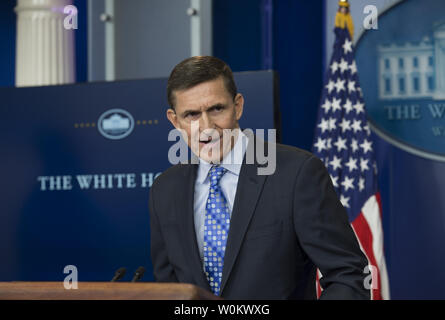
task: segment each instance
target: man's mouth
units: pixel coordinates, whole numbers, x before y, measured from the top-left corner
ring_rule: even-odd
[[[199,141],[201,146],[208,145],[213,145],[219,141],[220,140],[219,136],[217,139],[212,139],[211,135],[210,137],[205,137],[207,138],[201,139]]]

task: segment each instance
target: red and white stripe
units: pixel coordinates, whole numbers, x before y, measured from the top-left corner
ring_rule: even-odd
[[[371,296],[372,300],[390,300],[389,283],[384,255],[383,240],[382,215],[380,194],[378,193],[368,199],[362,209],[360,214],[351,224],[360,245],[361,249],[368,259],[369,265],[369,271],[372,277]],[[317,270],[316,285],[317,293],[317,297],[320,297],[322,290],[319,280],[322,276],[319,270]]]

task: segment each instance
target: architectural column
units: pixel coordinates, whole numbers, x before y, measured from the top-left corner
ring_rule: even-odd
[[[74,83],[75,79],[74,29],[65,29],[64,24],[64,19],[68,17],[64,12],[64,7],[72,4],[72,0],[18,0],[15,10],[17,14],[17,39],[16,62],[16,76],[15,81],[17,87],[52,85]]]
[[[434,65],[436,76],[436,88],[434,98],[437,100],[445,100],[445,23],[441,24],[437,25],[434,31],[435,47],[435,67]]]

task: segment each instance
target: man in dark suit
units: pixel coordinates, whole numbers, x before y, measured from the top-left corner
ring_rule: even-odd
[[[244,99],[237,91],[230,68],[222,61],[213,57],[192,57],[178,64],[170,75],[167,90],[170,107],[166,115],[176,129],[180,129],[194,154],[199,156],[199,163],[174,165],[155,180],[150,193],[151,251],[155,280],[162,282],[178,282],[195,284],[227,299],[292,299],[315,298],[315,267],[322,273],[320,283],[323,289],[321,299],[370,299],[370,291],[364,287],[364,269],[368,263],[360,248],[348,221],[347,214],[337,196],[328,173],[321,161],[308,152],[293,147],[261,141],[254,136],[248,136],[239,129],[238,121],[242,115]],[[266,175],[259,174],[261,168],[272,165],[246,161],[250,153],[261,144],[268,150],[274,172]],[[236,134],[226,136],[227,129]]]

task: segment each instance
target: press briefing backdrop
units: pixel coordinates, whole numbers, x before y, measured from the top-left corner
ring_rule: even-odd
[[[149,189],[157,175],[169,167],[168,150],[176,141],[168,141],[168,134],[173,127],[166,119],[166,79],[145,80],[31,88],[0,88],[0,199],[0,281],[61,281],[66,276],[63,272],[65,265],[75,265],[78,269],[79,281],[106,281],[111,279],[116,269],[123,266],[130,271],[123,280],[130,280],[135,269],[141,265],[147,267],[146,281],[153,280],[149,244],[149,222],[148,201]],[[275,106],[275,80],[273,71],[239,73],[234,76],[239,90],[245,97],[244,115],[240,123],[242,128],[269,129],[279,126],[278,106]]]
[[[350,2],[356,29],[356,57],[358,72],[369,119],[375,133],[373,146],[376,154],[383,213],[385,251],[392,299],[445,299],[445,275],[443,268],[445,261],[445,214],[445,138],[444,122],[445,116],[445,23],[443,16],[445,5],[444,0],[379,0],[373,1],[355,0]],[[363,32],[364,7],[371,4],[379,7],[378,30],[370,29]],[[327,1],[327,12],[334,18],[338,5],[337,1]],[[332,45],[333,31],[327,32],[327,40]]]

